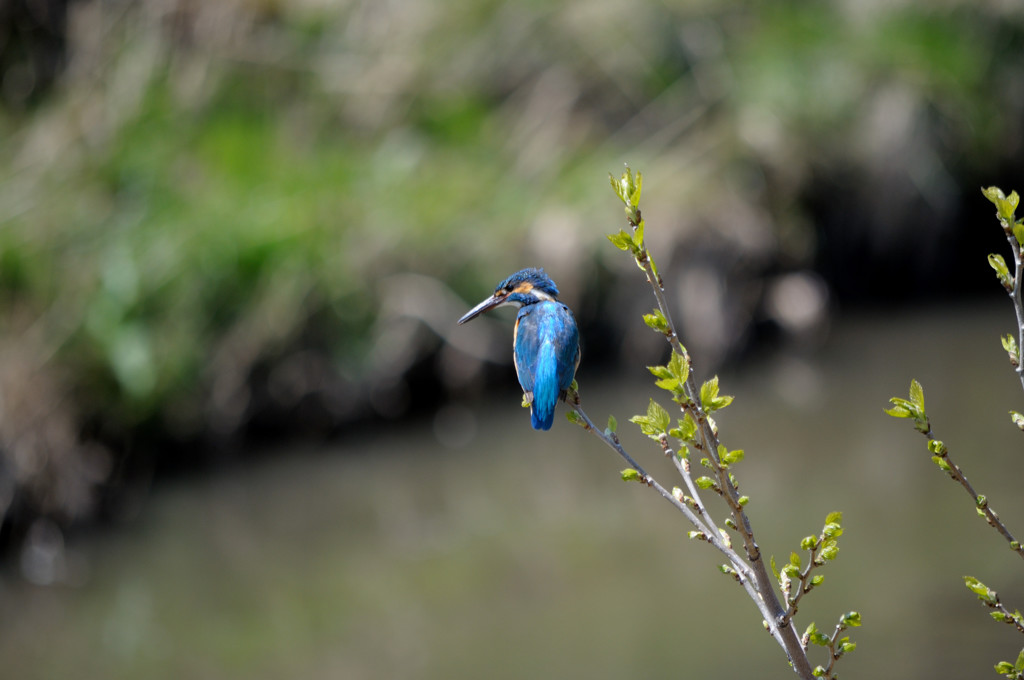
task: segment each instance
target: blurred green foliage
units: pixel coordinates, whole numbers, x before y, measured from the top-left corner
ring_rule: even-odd
[[[1019,153],[1004,141],[1019,124],[1024,102],[1009,84],[1024,76],[1024,18],[1015,6],[956,1],[932,3],[677,2],[645,4],[572,0],[556,4],[468,1],[394,7],[371,2],[77,3],[67,9],[66,69],[49,90],[5,88],[0,122],[0,329],[7,342],[26,347],[38,369],[58,377],[72,398],[62,404],[74,422],[99,421],[104,431],[125,432],[145,421],[178,432],[233,431],[252,413],[250,386],[258,367],[279,365],[297,351],[314,351],[356,402],[375,378],[372,352],[389,328],[378,282],[390,274],[412,270],[446,282],[470,300],[493,285],[496,274],[534,263],[560,270],[579,295],[592,276],[607,224],[604,172],[626,159],[647,172],[651,205],[671,246],[707,238],[749,255],[749,262],[807,265],[817,238],[801,202],[818,173],[855,168],[870,193],[886,185],[885,215],[909,185],[940,204],[956,174]],[[4,55],[7,74],[26,68],[17,55]],[[914,181],[886,184],[896,167]],[[368,411],[355,407],[336,416],[341,422]]]

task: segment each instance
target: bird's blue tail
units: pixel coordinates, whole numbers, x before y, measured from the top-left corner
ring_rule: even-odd
[[[531,407],[531,420],[533,428],[539,430],[549,430],[552,425],[556,403],[559,395],[558,372],[558,366],[555,347],[551,342],[541,344],[537,359],[533,390],[533,401]]]

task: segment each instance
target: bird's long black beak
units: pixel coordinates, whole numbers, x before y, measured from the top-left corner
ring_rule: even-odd
[[[459,325],[463,324],[467,322],[489,310],[499,306],[504,303],[508,296],[492,295],[473,308],[457,321]]]

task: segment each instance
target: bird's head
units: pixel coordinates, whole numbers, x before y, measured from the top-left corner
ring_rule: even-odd
[[[554,283],[541,268],[528,268],[519,271],[505,279],[497,285],[493,294],[464,315],[457,323],[462,324],[489,310],[506,305],[512,305],[519,307],[547,300],[555,300],[558,294],[558,290]]]

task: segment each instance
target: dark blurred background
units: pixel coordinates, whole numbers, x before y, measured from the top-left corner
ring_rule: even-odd
[[[719,370],[738,404],[722,416],[748,454],[754,520],[771,552],[784,556],[833,509],[845,509],[852,534],[817,623],[826,630],[844,609],[863,610],[867,643],[850,659],[851,674],[973,678],[1017,652],[958,582],[968,572],[1024,601],[1020,571],[940,476],[909,432],[880,411],[916,375],[963,444],[1002,515],[1021,518],[1019,445],[1004,414],[1022,395],[995,337],[1013,328],[1013,313],[984,258],[1006,244],[979,186],[1024,189],[1024,6],[1014,0],[760,2],[573,0],[552,4],[494,1],[334,3],[317,0],[0,0],[0,599],[0,664],[25,677],[647,677],[671,672],[709,677],[790,676],[739,590],[715,577],[713,556],[684,541],[684,522],[634,486],[621,487],[611,453],[561,420],[543,437],[528,428],[510,363],[511,313],[456,328],[453,321],[521,266],[545,266],[578,316],[585,353],[578,379],[595,418],[641,412],[650,393],[642,366],[663,360],[666,345],[638,321],[654,303],[635,266],[604,239],[624,222],[606,178],[627,163],[643,172],[647,235],[702,379]]]

